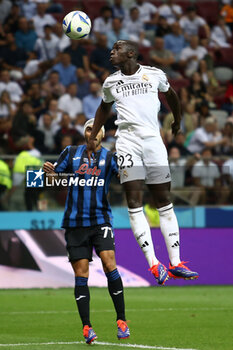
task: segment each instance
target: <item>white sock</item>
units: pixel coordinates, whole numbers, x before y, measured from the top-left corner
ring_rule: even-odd
[[[153,243],[152,241],[150,227],[147,221],[143,211],[143,207],[138,207],[140,208],[136,208],[132,209],[128,208],[129,217],[131,226],[131,228],[138,243],[145,256],[150,267],[151,267],[159,262],[158,261],[155,255]]]
[[[165,240],[166,245],[170,261],[173,266],[179,264],[180,262],[180,245],[179,228],[176,216],[174,212],[172,203],[170,203],[170,204],[161,208],[157,209],[159,213],[160,221],[160,228]]]

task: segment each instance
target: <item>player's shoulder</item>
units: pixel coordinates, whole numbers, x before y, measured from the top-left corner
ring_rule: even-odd
[[[81,144],[83,145],[73,146],[70,147],[74,147],[74,149],[81,151],[86,150],[87,146],[86,144]]]
[[[99,156],[99,162],[98,166],[104,168],[106,168],[108,172],[108,170],[113,167],[112,166],[114,158],[114,153],[108,149],[102,146],[101,149],[101,154]]]
[[[70,153],[75,154],[77,150],[78,151],[81,151],[86,149],[86,145],[71,145],[67,146],[64,150],[65,151],[68,153]]]
[[[101,150],[102,152],[102,154],[104,154],[106,159],[110,160],[110,162],[113,158],[115,161],[116,157],[116,152],[114,152],[102,146]]]
[[[102,146],[101,151],[107,155],[110,156],[112,156],[114,153],[110,150],[109,149]]]
[[[62,153],[69,153],[70,149],[72,146],[68,145],[70,146],[66,146],[62,151]]]
[[[116,83],[120,78],[121,74],[120,70],[117,71],[109,75],[105,80],[103,84],[103,86],[104,88],[109,87]]]
[[[148,74],[160,75],[164,75],[165,74],[163,70],[160,69],[155,67],[142,65],[142,68],[143,72],[147,73]]]

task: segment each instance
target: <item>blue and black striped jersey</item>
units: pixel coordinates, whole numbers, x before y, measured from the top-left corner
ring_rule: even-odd
[[[68,189],[68,191],[62,225],[65,228],[69,227],[92,226],[107,223],[112,224],[112,212],[107,197],[110,182],[112,175],[118,173],[117,162],[116,157],[113,153],[102,147],[96,154],[94,159],[91,160],[91,165],[89,165],[86,149],[86,145],[80,146],[68,146],[61,154],[55,167],[55,172],[72,174],[72,182]]]

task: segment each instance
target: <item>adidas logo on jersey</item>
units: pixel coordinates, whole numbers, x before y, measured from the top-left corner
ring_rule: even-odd
[[[125,83],[121,80],[119,80],[116,85],[117,86],[124,84]]]

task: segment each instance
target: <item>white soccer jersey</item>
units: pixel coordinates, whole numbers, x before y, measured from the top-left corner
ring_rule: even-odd
[[[103,98],[104,102],[108,103],[116,101],[117,119],[115,123],[118,127],[118,132],[128,127],[132,127],[134,132],[139,136],[142,137],[154,136],[160,134],[159,130],[158,113],[160,106],[160,102],[158,96],[158,91],[167,92],[170,86],[166,76],[162,70],[152,67],[140,65],[136,73],[132,75],[125,75],[120,71],[118,71],[108,77],[103,84]]]

